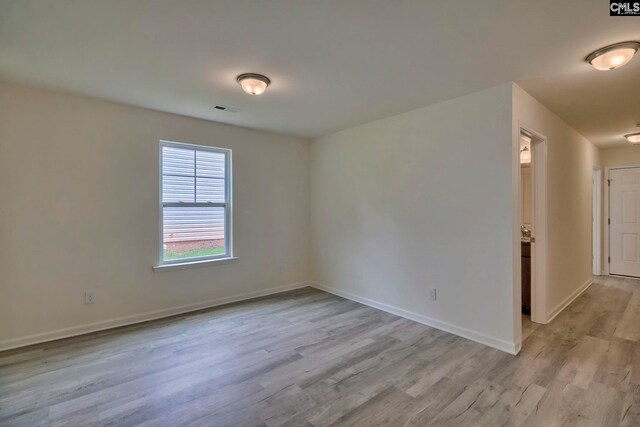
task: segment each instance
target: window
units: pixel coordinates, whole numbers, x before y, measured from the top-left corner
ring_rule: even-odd
[[[231,181],[230,177],[231,150],[203,146],[161,141],[160,217],[161,231],[160,264],[170,264],[231,257]]]

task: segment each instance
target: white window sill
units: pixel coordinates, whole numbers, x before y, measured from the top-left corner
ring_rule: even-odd
[[[163,264],[154,266],[153,269],[154,272],[159,272],[179,270],[191,268],[196,267],[206,266],[218,264],[224,264],[236,261],[239,257],[227,257],[225,258],[220,258],[203,260],[195,261],[188,261],[179,263]]]

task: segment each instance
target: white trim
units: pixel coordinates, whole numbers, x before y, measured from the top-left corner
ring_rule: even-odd
[[[548,322],[549,323],[568,306],[583,293],[586,291],[593,282],[593,277],[584,283],[581,287],[576,290],[563,301],[547,314]]]
[[[517,354],[520,350],[520,345],[483,334],[479,332],[437,320],[409,311],[346,292],[315,282],[301,282],[262,290],[185,305],[168,308],[145,313],[112,319],[23,337],[0,341],[0,351],[81,335],[158,319],[247,300],[311,286],[315,288],[380,310],[486,345],[511,354]]]
[[[159,242],[158,246],[159,250],[158,265],[154,267],[154,272],[160,266],[179,264],[182,265],[191,265],[196,262],[210,260],[218,260],[225,261],[234,259],[233,236],[233,194],[232,150],[229,148],[224,148],[165,140],[159,140],[159,166],[158,175],[159,183],[158,187],[159,191]],[[163,147],[167,147],[187,149],[197,151],[211,152],[224,154],[225,158],[225,203],[197,203],[194,199],[194,203],[163,203]],[[195,207],[199,206],[210,207],[225,207],[224,236],[225,253],[220,255],[173,260],[164,260],[164,250],[163,246],[164,238],[164,218],[163,220],[164,207]],[[194,189],[195,187],[197,178],[194,178]]]
[[[601,274],[601,224],[601,211],[602,207],[601,194],[601,169],[596,167],[593,171],[593,183],[592,206],[593,211],[592,216],[592,274],[597,276]]]
[[[607,259],[610,255],[610,247],[609,225],[607,221],[610,217],[610,198],[609,200],[610,192],[610,188],[607,181],[610,179],[610,171],[614,169],[619,169],[640,168],[640,164],[631,164],[629,165],[621,165],[605,167],[605,179],[604,183],[605,189],[605,196],[603,208],[604,210],[603,222],[604,228],[604,240],[605,248],[604,255]],[[603,275],[611,275],[610,270],[610,264],[608,260],[602,264],[604,264]]]
[[[610,274],[611,277],[615,277],[623,279],[636,280],[640,280],[640,277],[630,276],[621,275],[615,274]]]
[[[310,286],[309,282],[301,282],[257,291],[250,292],[228,297],[223,297],[191,304],[167,308],[144,313],[107,320],[83,325],[67,328],[16,338],[0,341],[0,351],[71,337],[134,324],[204,309],[279,293]]]
[[[604,246],[603,263],[602,274],[606,275],[610,274],[608,257],[610,256],[609,247],[609,227],[608,223],[609,215],[609,187],[608,183],[609,175],[609,167],[605,168],[603,184],[604,188],[603,216],[602,221],[603,230],[602,230],[604,242]]]
[[[449,323],[430,318],[426,316],[399,308],[350,293],[315,282],[309,282],[309,285],[320,290],[372,307],[428,326],[450,333],[488,346],[515,355],[519,350],[518,346],[514,343],[504,340],[486,335],[482,333]]]
[[[153,267],[154,272],[159,272],[179,270],[196,267],[217,264],[226,264],[238,260],[238,257],[227,257],[225,258],[207,258],[202,260],[198,260],[178,263],[164,264],[157,265]]]

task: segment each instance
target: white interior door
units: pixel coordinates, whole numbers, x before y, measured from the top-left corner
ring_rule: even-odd
[[[610,186],[609,210],[610,220],[610,274],[640,277],[640,168],[628,168],[626,169],[614,169],[609,172]]]

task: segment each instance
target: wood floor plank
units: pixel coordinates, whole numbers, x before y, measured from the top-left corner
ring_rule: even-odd
[[[633,366],[633,358],[636,344],[632,342],[613,337],[610,341],[606,352],[598,367],[594,377],[594,381],[626,392],[630,392]]]
[[[572,384],[585,390],[588,389],[593,380],[600,363],[603,358],[609,344],[607,341],[594,337],[584,336],[570,352],[568,359],[562,368],[558,373],[557,380]]]
[[[621,426],[625,427],[629,427],[636,426],[640,425],[640,386],[636,385],[632,391],[626,395],[623,406],[623,411],[621,419]]]
[[[412,397],[392,386],[391,386],[373,397],[364,403],[341,417],[334,423],[346,427],[371,426],[370,427],[400,425],[405,424],[408,414],[407,408],[411,406],[415,401]],[[322,426],[321,422],[318,426]]]
[[[640,294],[634,292],[629,302],[620,321],[616,327],[614,334],[615,337],[625,339],[636,342],[640,341],[640,328],[637,326],[640,325]]]

